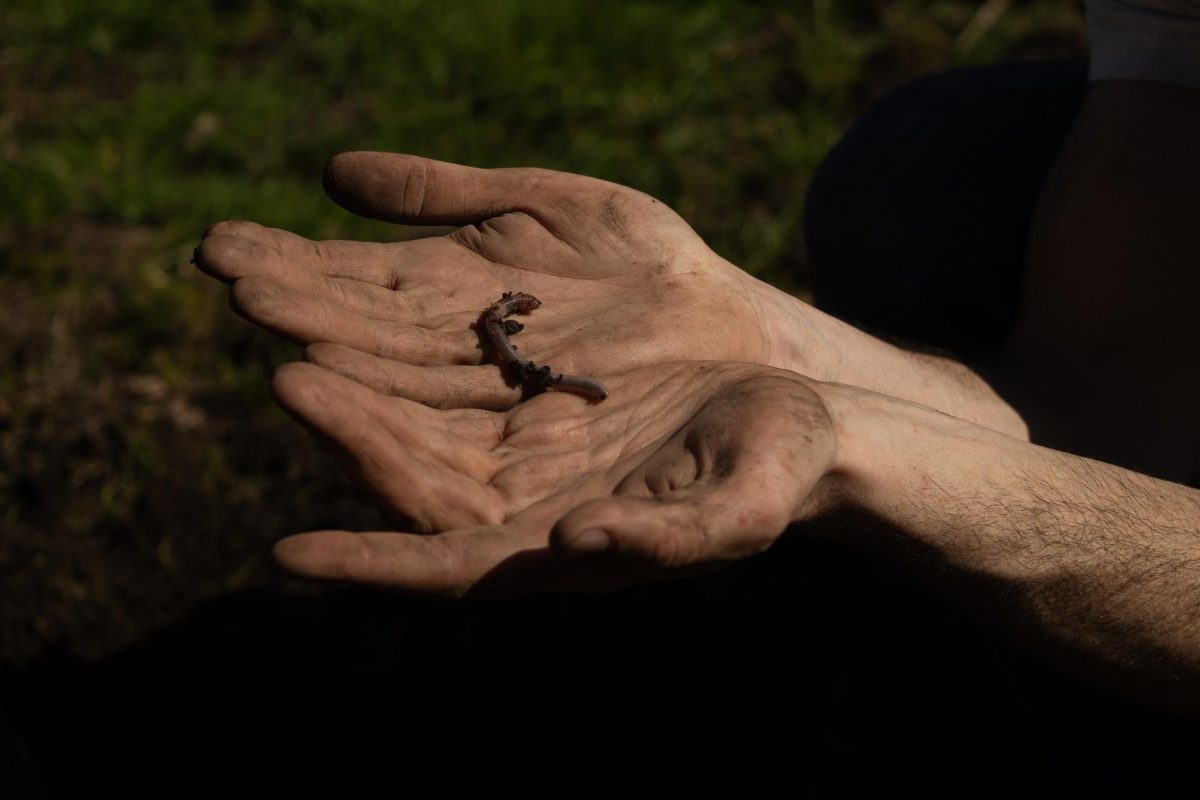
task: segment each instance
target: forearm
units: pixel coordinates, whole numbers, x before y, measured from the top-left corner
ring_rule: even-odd
[[[768,348],[768,364],[821,380],[859,386],[891,396],[911,401],[1027,441],[1030,432],[1022,418],[974,368],[951,359],[907,351],[866,333],[762,282],[751,278]]]
[[[904,563],[932,585],[1064,667],[1118,691],[1175,709],[1200,712],[1200,491],[1020,441],[924,408],[847,386],[823,387],[839,437],[838,503],[847,513],[835,533]]]

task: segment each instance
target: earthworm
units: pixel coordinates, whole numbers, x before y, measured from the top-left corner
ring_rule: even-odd
[[[603,384],[591,378],[558,374],[554,374],[548,365],[539,366],[521,356],[508,338],[525,327],[522,323],[506,318],[515,313],[527,314],[541,305],[541,301],[530,294],[505,292],[500,299],[491,305],[483,312],[484,324],[494,348],[499,356],[510,368],[519,382],[531,384],[540,389],[553,389],[571,392],[598,402],[608,397],[608,390]]]

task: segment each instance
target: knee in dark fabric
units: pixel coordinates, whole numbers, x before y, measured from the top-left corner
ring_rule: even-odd
[[[806,201],[804,227],[809,271],[818,306],[874,333],[915,345],[965,353],[991,349],[1002,343],[1015,317],[1027,232],[1041,182],[1081,102],[1087,81],[1083,62],[1054,62],[971,68],[918,79],[886,95],[851,127],[814,173]]]

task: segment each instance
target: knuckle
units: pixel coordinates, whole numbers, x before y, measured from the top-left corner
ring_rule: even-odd
[[[376,363],[380,377],[380,384],[384,392],[389,395],[399,397],[405,397],[412,389],[404,369],[395,363],[385,359]]]
[[[428,162],[421,161],[406,172],[400,193],[402,215],[412,218],[420,218],[423,214],[430,181],[431,166]]]
[[[427,405],[440,409],[455,409],[463,406],[463,391],[461,387],[445,376],[438,376],[433,384],[428,388]]]
[[[445,339],[434,332],[415,326],[403,323],[397,323],[390,326],[390,334],[383,337],[377,355],[389,359],[406,363],[415,366],[434,366],[444,363],[446,359],[447,343]]]
[[[370,352],[374,355],[385,360],[391,360],[405,362],[403,342],[399,332],[386,333],[382,332],[372,341]]]

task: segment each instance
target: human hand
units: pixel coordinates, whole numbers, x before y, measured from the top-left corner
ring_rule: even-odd
[[[833,425],[814,382],[782,370],[732,363],[674,363],[603,377],[613,394],[598,406],[574,395],[545,392],[503,413],[476,409],[438,410],[377,392],[312,364],[286,364],[272,383],[276,398],[287,410],[333,448],[351,477],[374,493],[382,509],[403,532],[320,531],[288,537],[276,546],[276,557],[287,568],[302,575],[393,587],[413,593],[454,596],[551,590],[608,589],[655,578],[703,571],[766,549],[792,521],[812,516],[832,502],[836,473]]]
[[[783,321],[782,295],[713,253],[678,214],[646,194],[598,179],[539,169],[477,169],[410,156],[379,153],[345,153],[331,160],[324,181],[330,196],[355,213],[405,224],[463,224],[449,235],[389,244],[337,241],[316,242],[250,222],[227,221],[210,226],[197,250],[196,262],[207,274],[232,283],[231,302],[241,316],[307,346],[307,358],[377,389],[437,407],[509,408],[521,399],[521,387],[506,385],[498,366],[487,364],[476,323],[482,311],[506,290],[534,293],[546,305],[530,318],[519,342],[523,354],[558,371],[577,374],[618,373],[653,364],[684,360],[730,360],[792,368],[778,357],[773,328],[803,334],[801,320]]]

